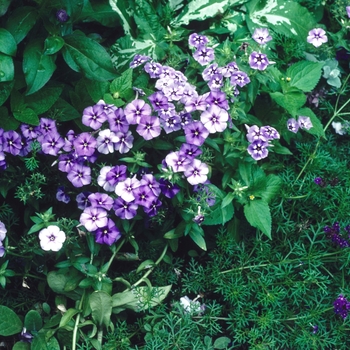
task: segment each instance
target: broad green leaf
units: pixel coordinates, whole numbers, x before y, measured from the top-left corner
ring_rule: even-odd
[[[301,61],[290,66],[287,70],[286,75],[291,78],[289,84],[305,92],[309,92],[313,90],[319,81],[321,76],[322,71],[323,63],[319,62]]]
[[[6,107],[2,106],[0,108],[0,116],[1,114],[0,123],[0,127],[4,129],[5,131],[12,130],[16,130],[17,128],[20,124],[16,119],[8,114],[8,111]]]
[[[203,236],[204,234],[203,229],[195,223],[193,223],[192,226],[191,231],[190,229],[189,235],[194,242],[203,250],[206,251],[207,249],[205,240]]]
[[[303,128],[304,131],[317,136],[326,138],[325,132],[324,131],[323,126],[319,119],[315,114],[310,108],[303,108],[297,111],[297,116],[305,116],[309,117],[312,123],[313,127],[308,130],[304,129]]]
[[[6,82],[0,82],[0,106],[7,100],[11,93],[12,89],[14,85],[14,81],[10,81]]]
[[[22,322],[15,312],[13,311],[9,308],[5,306],[0,306],[0,335],[3,336],[8,336],[16,334],[21,332],[23,326]]]
[[[60,328],[66,326],[73,317],[74,316],[80,312],[79,310],[73,308],[69,308],[63,315],[60,321],[59,326]]]
[[[306,95],[302,92],[296,91],[292,91],[284,94],[280,92],[276,92],[270,93],[271,98],[279,105],[282,107],[294,117],[297,115],[297,111],[305,104],[306,100]]]
[[[272,222],[270,210],[268,204],[263,200],[258,199],[254,199],[244,206],[244,213],[246,218],[250,225],[261,230],[267,237],[271,239],[271,226]]]
[[[130,89],[132,89],[132,70],[130,67],[129,69],[124,72],[123,72],[121,76],[113,80],[110,85],[110,91],[115,97],[116,95],[114,94],[118,94],[118,98],[126,98],[129,93],[130,96]]]
[[[96,324],[101,325],[109,326],[111,313],[112,313],[112,297],[104,291],[95,291],[90,295],[89,300],[89,304],[91,308],[92,312],[92,317]]]
[[[52,271],[48,273],[47,277],[47,281],[50,288],[57,294],[62,294],[67,296],[74,300],[80,299],[82,291],[79,287],[78,289],[79,282],[83,279],[83,275],[75,269],[70,269],[61,269],[57,271]],[[68,292],[67,288],[68,286]]]
[[[56,68],[55,62],[55,56],[48,56],[43,54],[43,45],[41,40],[35,40],[26,45],[23,56],[23,70],[25,78],[27,85],[27,89],[26,94],[28,95],[34,93],[40,89],[48,82]]]
[[[62,98],[58,98],[57,100],[50,109],[55,115],[55,119],[58,121],[63,121],[61,122],[77,119],[81,119],[81,114],[71,105],[63,99]]]
[[[32,125],[39,125],[39,118],[37,114],[33,110],[29,108],[25,108],[25,109],[18,111],[14,111],[13,114],[16,119],[21,122],[24,123]]]
[[[293,155],[293,153],[286,147],[282,146],[279,142],[275,142],[271,148],[271,152],[272,151],[278,154],[289,155]]]
[[[226,223],[228,221],[232,219],[234,212],[234,208],[232,202],[227,204],[224,208],[221,208],[221,205],[219,205],[215,206],[215,208],[210,214],[206,215],[202,225],[222,225]]]
[[[12,57],[3,53],[0,52],[0,83],[12,81],[14,78],[14,65]]]
[[[177,18],[172,21],[172,26],[177,27],[181,25],[188,25],[190,21],[195,20],[202,21],[208,18],[211,18],[217,15],[224,13],[229,6],[237,5],[241,5],[247,1],[241,0],[191,0],[185,7],[181,12]]]
[[[30,332],[34,331],[37,332],[42,328],[42,319],[39,313],[35,310],[30,310],[26,315],[24,321],[24,327]]]
[[[102,81],[110,80],[115,78],[117,74],[112,64],[111,58],[107,52],[102,46],[92,39],[88,38],[84,35],[74,33],[71,35],[65,36],[65,44],[62,50],[63,56],[66,62],[74,71],[83,73],[88,78],[93,80]]]
[[[266,180],[267,180],[265,189],[261,194],[262,199],[263,199],[268,203],[279,194],[282,185],[282,181],[281,178],[276,175],[272,174],[271,174],[267,176]]]
[[[11,33],[15,40],[17,44],[23,40],[27,35],[30,30],[34,25],[38,16],[38,14],[35,8],[30,6],[20,6],[12,13],[7,22],[5,28]]]
[[[6,14],[8,8],[12,0],[1,0],[0,3],[0,17],[4,15],[5,14]]]
[[[229,192],[231,193],[228,193],[222,201],[221,208],[224,208],[231,203],[232,203],[233,199],[235,198],[235,194],[233,192]]]
[[[11,56],[15,56],[17,48],[17,44],[14,38],[10,32],[3,28],[0,28],[0,52]]]
[[[231,341],[230,338],[226,337],[220,337],[216,339],[213,346],[214,346],[214,349],[227,349],[227,348]]]
[[[15,343],[12,349],[13,350],[30,350],[31,348],[31,347],[30,343],[26,343],[21,341],[16,343]]]
[[[103,99],[104,94],[106,94],[109,90],[110,83],[108,82],[90,81],[88,82],[90,83],[86,84],[86,88],[90,96],[95,103],[96,103],[100,100]]]
[[[96,22],[96,21],[100,22],[103,26],[108,27],[115,28],[119,23],[119,17],[117,13],[111,8],[110,4],[104,2],[100,2],[102,3],[97,2],[90,4],[89,2],[85,2],[84,6],[84,10],[82,14],[84,17],[84,22]]]
[[[61,50],[65,43],[63,38],[58,36],[50,36],[45,39],[44,46],[44,54],[47,55],[51,55],[56,53]]]
[[[311,30],[315,25],[315,20],[309,11],[294,1],[276,0],[268,0],[266,1],[254,0],[248,2],[246,5],[248,12],[246,16],[247,24],[252,33],[255,28],[259,28],[268,26],[276,32],[291,37],[295,37],[304,42],[305,41],[309,30]]]
[[[38,114],[42,114],[50,109],[57,100],[62,92],[63,88],[58,86],[54,87],[46,86],[45,89],[42,89],[28,96],[25,96],[24,100],[27,106],[33,110]]]
[[[35,334],[31,344],[31,350],[48,350],[48,344],[44,333],[38,333],[36,334]]]

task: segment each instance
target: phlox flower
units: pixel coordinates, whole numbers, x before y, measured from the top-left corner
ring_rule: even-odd
[[[209,132],[206,127],[205,127],[201,121],[193,121],[188,124],[184,126],[186,141],[188,144],[192,144],[197,146],[201,146],[205,141],[209,134]]]
[[[250,80],[248,76],[245,72],[240,71],[236,71],[231,75],[230,82],[233,85],[237,85],[241,87],[245,86],[246,85],[250,82]]]
[[[251,68],[259,70],[265,70],[269,64],[269,61],[266,54],[256,52],[252,52],[249,57],[249,64]]]
[[[210,105],[215,105],[226,110],[230,109],[229,108],[228,102],[226,98],[226,93],[225,93],[221,91],[210,91],[210,93],[206,94],[205,97],[205,101]]]
[[[99,152],[103,154],[113,153],[114,151],[114,144],[116,143],[118,139],[115,133],[109,129],[105,129],[100,131],[96,140],[96,147]]]
[[[104,193],[100,193],[96,192],[98,193],[91,193],[88,197],[92,207],[99,207],[107,210],[108,211],[112,209],[113,203],[113,199],[108,195]]]
[[[44,154],[48,154],[51,155],[56,156],[60,150],[65,144],[65,142],[61,136],[56,132],[50,132],[45,135],[41,140],[41,147]]]
[[[326,33],[322,28],[315,28],[310,31],[309,32],[307,38],[307,42],[310,43],[316,47],[318,47],[327,42],[328,40]]]
[[[96,148],[97,142],[95,138],[89,133],[88,132],[84,132],[76,136],[73,142],[76,154],[79,156],[92,156],[94,153]]]
[[[196,51],[194,52],[193,57],[199,64],[203,66],[209,63],[215,59],[214,52],[214,50],[203,45],[199,45],[201,46],[198,46]]]
[[[204,163],[197,159],[194,159],[191,164],[187,166],[185,171],[184,174],[186,177],[188,182],[192,185],[197,185],[206,181],[207,181],[207,175],[209,172],[209,167]]]
[[[108,220],[107,216],[107,212],[104,208],[90,206],[90,207],[85,208],[79,219],[80,223],[85,227],[87,231],[91,232],[95,231],[99,228],[105,227],[107,224]]]
[[[298,123],[294,118],[289,118],[287,122],[287,126],[288,130],[294,133],[297,133],[299,128],[299,124]]]
[[[211,105],[208,110],[205,111],[201,114],[200,119],[203,124],[207,130],[211,133],[220,132],[224,131],[227,128],[228,114],[226,110],[219,107],[215,105]]]
[[[108,114],[108,121],[111,132],[112,130],[114,133],[121,132],[127,132],[129,129],[129,124],[125,116],[123,108],[119,108],[115,110],[114,109],[113,113]]]
[[[298,122],[299,126],[303,129],[309,130],[312,126],[313,127],[312,123],[309,117],[305,116],[299,116],[298,118]]]
[[[15,156],[19,155],[20,152],[22,148],[21,138],[20,134],[19,134],[15,131],[9,130],[11,131],[5,131],[2,136],[2,140],[3,152],[9,153]]]
[[[134,193],[136,189],[140,186],[140,181],[136,179],[136,174],[134,177],[125,179],[124,181],[118,183],[115,188],[115,193],[119,196],[125,201],[127,202],[131,202],[135,200],[135,196]]]
[[[346,6],[346,9],[347,15],[350,19],[350,6]]]
[[[160,75],[162,71],[162,65],[158,63],[154,62],[147,62],[144,67],[144,70],[149,74],[151,78],[158,78]]]
[[[272,38],[269,34],[269,32],[267,28],[256,28],[253,33],[252,37],[255,41],[261,45],[265,44],[271,40],[272,40]]]
[[[78,163],[74,164],[73,165],[69,172],[67,176],[68,180],[74,185],[72,186],[78,187],[78,188],[91,183],[91,168]]]
[[[266,141],[268,140],[267,136],[263,134],[258,126],[256,125],[251,126],[245,125],[245,126],[247,130],[247,136],[246,134],[247,139],[249,142],[253,142],[256,140],[261,140]]]
[[[7,230],[4,223],[0,221],[0,241],[3,241],[4,240],[6,236]]]
[[[56,193],[56,199],[59,201],[66,203],[66,204],[70,202],[70,196],[66,193],[65,188],[64,186],[59,186]]]
[[[114,200],[114,203],[113,208],[115,212],[115,215],[122,219],[126,219],[129,220],[135,217],[137,213],[138,205],[134,202],[127,202],[120,197]]]
[[[111,219],[108,219],[107,224],[105,227],[99,228],[96,230],[95,235],[95,241],[100,244],[106,244],[110,246],[118,240],[121,236],[121,234],[119,230]]]
[[[160,121],[158,117],[150,116],[142,116],[140,120],[138,125],[136,129],[136,132],[146,140],[149,140],[154,138],[160,135],[161,132]]]
[[[172,152],[167,155],[165,159],[167,165],[175,172],[184,172],[186,168],[190,163],[191,165],[191,159],[187,158],[185,154],[181,153],[178,151],[174,152]]]
[[[76,196],[76,200],[78,209],[84,210],[88,207],[92,205],[91,204],[88,198],[88,197],[91,193],[92,192],[85,191],[80,193]]]
[[[130,64],[130,68],[134,69],[135,68],[150,60],[151,58],[149,56],[139,55],[141,54],[136,54]]]
[[[86,107],[83,111],[82,123],[85,125],[90,127],[95,130],[99,129],[102,125],[107,119],[107,115],[105,112],[102,104],[95,104],[97,105]]]
[[[127,122],[130,124],[139,124],[141,117],[148,116],[152,115],[151,114],[151,107],[142,100],[138,99],[134,100],[125,107],[124,111],[126,118]]]
[[[247,149],[248,153],[252,156],[253,159],[258,160],[265,158],[268,156],[268,150],[267,148],[269,144],[265,141],[260,139],[256,140],[254,140],[248,147]]]
[[[173,184],[169,181],[161,178],[160,180],[159,178],[159,182],[162,193],[168,198],[173,198],[180,190],[179,186],[177,184]]]
[[[39,233],[40,245],[43,250],[48,251],[59,251],[62,247],[66,239],[66,236],[64,232],[60,230],[59,226],[54,225],[50,225],[46,228],[42,229]]]
[[[130,130],[126,132],[117,132],[115,135],[115,141],[114,146],[115,150],[119,151],[119,153],[123,154],[128,152],[133,146],[133,142],[134,138]]]
[[[166,133],[167,134],[171,133],[172,132],[177,131],[181,129],[181,119],[178,115],[174,115],[166,118],[161,118],[160,121],[162,127]]]
[[[197,34],[198,33],[192,33],[189,37],[189,41],[188,41],[190,46],[193,46],[197,48],[202,45],[204,45],[208,43],[208,39],[206,36]]]

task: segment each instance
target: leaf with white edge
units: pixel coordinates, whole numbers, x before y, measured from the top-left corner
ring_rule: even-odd
[[[201,21],[216,16],[216,15],[224,13],[229,6],[240,5],[246,1],[238,0],[191,0],[185,7],[181,12],[179,16],[172,21],[171,25],[175,27],[182,25],[188,25],[190,21],[194,20]]]
[[[276,33],[285,35],[289,37],[296,37],[305,42],[309,30],[315,26],[315,20],[309,11],[294,1],[276,0],[268,0],[266,1],[254,0],[248,2],[246,5],[248,11],[246,17],[248,27],[251,32],[256,28],[266,27],[267,26],[275,31]]]
[[[326,138],[325,132],[324,131],[323,126],[319,119],[315,114],[310,108],[303,108],[297,111],[298,116],[305,116],[309,117],[313,126],[313,127],[308,130],[304,129],[301,129],[305,131],[316,136]]]
[[[207,250],[206,246],[206,242],[205,242],[203,229],[195,223],[193,223],[191,229],[189,233],[189,235],[194,242],[203,250],[205,251]]]
[[[131,24],[132,18],[130,14],[130,11],[128,11],[128,5],[127,7],[128,2],[121,0],[109,0],[109,3],[113,11],[115,11],[120,18],[121,19],[123,28],[126,35],[130,35],[132,31],[132,27]]]
[[[5,306],[0,306],[0,335],[3,336],[9,336],[21,332],[23,325],[21,320],[14,311],[9,308]]]
[[[108,327],[110,323],[110,318],[112,311],[112,297],[107,293],[103,291],[95,291],[90,295],[89,300],[89,304],[91,308],[92,312],[92,317],[96,324],[100,325],[104,325]]]
[[[289,81],[290,86],[295,87],[305,92],[309,92],[313,90],[321,78],[322,68],[324,64],[321,62],[316,62],[300,61],[290,66],[287,70],[286,75],[291,78],[290,83]]]
[[[270,210],[268,204],[263,200],[258,199],[254,199],[244,206],[244,213],[246,218],[250,225],[261,230],[267,237],[271,239],[271,228],[272,222]]]

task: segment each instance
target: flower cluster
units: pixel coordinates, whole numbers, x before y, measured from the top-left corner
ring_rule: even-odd
[[[5,240],[6,236],[7,230],[4,224],[0,220],[0,257],[3,257],[5,253],[5,247],[3,245],[3,241]]]
[[[250,155],[251,155],[253,159],[258,160],[268,157],[268,146],[270,146],[269,142],[275,139],[279,139],[280,135],[276,129],[270,126],[263,126],[259,128],[256,124],[252,126],[245,125],[247,130],[247,136],[246,134],[247,139],[250,143],[247,150]]]
[[[314,180],[314,183],[321,187],[325,187],[328,184],[333,187],[337,185],[338,185],[339,181],[340,180],[336,177],[332,178],[333,179],[327,180],[325,179],[320,177],[316,177]]]
[[[296,120],[293,118],[288,119],[287,124],[287,126],[288,130],[294,133],[297,133],[299,129],[300,128],[308,130],[313,127],[312,123],[309,117],[305,116],[300,116],[299,115],[298,120]]]
[[[333,303],[334,309],[335,314],[339,315],[344,319],[346,318],[350,309],[350,303],[341,293]]]
[[[350,246],[349,242],[340,235],[340,227],[339,222],[335,222],[332,226],[333,227],[325,226],[323,231],[327,234],[327,238],[331,239],[332,242],[336,245],[343,248],[344,247],[348,247]],[[345,229],[349,234],[350,232],[350,226],[346,226]]]
[[[209,41],[207,37],[203,35],[200,35],[196,33],[194,33],[189,36],[189,45],[195,47],[196,51],[194,52],[193,57],[199,64],[203,66],[208,64],[209,63],[214,60],[215,57],[213,49],[206,46],[206,45]]]

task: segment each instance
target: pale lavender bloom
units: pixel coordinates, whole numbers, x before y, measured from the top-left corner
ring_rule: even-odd
[[[315,28],[310,31],[309,32],[307,38],[307,42],[310,43],[316,47],[318,47],[327,42],[328,40],[326,33],[322,28]]]
[[[44,135],[50,132],[54,132],[53,131],[57,132],[57,130],[56,121],[48,118],[40,118],[40,122],[39,125],[35,131],[39,132],[40,133],[39,137]]]
[[[220,74],[215,74],[210,80],[208,83],[208,85],[211,91],[219,91],[223,85],[223,76]]]
[[[114,133],[121,132],[126,133],[129,129],[129,124],[127,121],[126,117],[122,108],[118,108],[112,113],[108,115],[108,119],[110,130],[114,132]]]
[[[184,89],[184,87],[173,80],[171,81],[164,87],[163,91],[164,95],[168,98],[169,101],[178,101],[182,98]]]
[[[15,131],[9,130],[11,131],[5,131],[2,136],[2,140],[3,152],[9,153],[15,156],[19,155],[20,152],[22,148],[21,138],[20,134],[19,134]]]
[[[160,187],[163,194],[168,198],[173,198],[180,190],[179,186],[177,184],[173,184],[169,181],[161,178],[159,181]]]
[[[66,203],[66,204],[70,202],[70,197],[66,192],[64,186],[59,186],[56,193],[56,199],[59,201]]]
[[[204,111],[206,108],[208,103],[207,102],[204,95],[200,95],[202,96],[195,96],[187,100],[185,104],[185,110],[188,112],[194,112],[192,111],[199,110]]]
[[[106,180],[108,183],[113,189],[113,191],[115,190],[115,186],[120,182],[126,180],[127,176],[127,167],[124,165],[117,165],[109,169],[109,170],[106,174]]]
[[[38,134],[38,131],[34,126],[26,124],[21,124],[20,128],[23,136],[25,138],[28,140],[32,140],[37,138]]]
[[[73,142],[76,137],[75,132],[76,131],[70,130],[69,130],[66,135],[65,140],[64,138],[65,144],[63,147],[63,150],[67,152],[71,152],[74,148]]]
[[[104,110],[103,106],[100,104],[96,104],[96,105],[85,108],[83,112],[82,121],[83,124],[90,127],[95,130],[99,129],[102,125],[107,119],[107,115]]]
[[[138,205],[133,202],[127,202],[122,199],[122,198],[118,198],[114,200],[114,203],[113,208],[115,212],[115,215],[122,219],[126,219],[129,220],[135,217],[137,213]]]
[[[264,126],[260,128],[260,133],[268,140],[279,139],[280,137],[280,136],[277,130],[274,128],[270,126]]]
[[[79,220],[82,225],[90,232],[96,231],[99,227],[100,228],[107,226],[108,219],[107,216],[107,212],[105,209],[98,207],[93,207],[92,206],[85,208],[85,209],[81,215]]]
[[[0,151],[0,170],[5,170],[7,168],[7,164],[5,159],[5,155],[3,151]]]
[[[199,146],[201,146],[202,145],[209,134],[209,132],[202,122],[196,120],[184,126],[184,130],[187,143],[192,144]]]
[[[119,151],[119,153],[123,154],[128,152],[133,146],[133,142],[134,138],[131,132],[132,131],[128,131],[124,133],[122,132],[117,132],[115,136],[116,136],[116,140],[114,144],[115,150]]]
[[[225,67],[221,68],[221,74],[225,77],[231,77],[233,73],[239,71],[239,69],[236,63],[237,62],[229,62]]]
[[[256,125],[251,126],[245,125],[245,126],[247,130],[247,136],[246,134],[247,139],[249,142],[253,142],[257,140],[267,141],[268,140],[267,135],[263,134],[259,127]]]
[[[136,54],[133,59],[131,63],[130,64],[130,68],[135,68],[148,61],[151,59],[149,56],[139,55],[141,54]]]
[[[165,119],[170,116],[172,116],[176,114],[175,105],[173,103],[169,103],[167,108],[161,108],[156,112],[158,112],[158,116],[164,119]]]
[[[204,163],[197,159],[194,159],[192,163],[186,167],[184,174],[186,177],[188,182],[192,185],[197,185],[201,183],[204,183],[207,179],[207,175],[209,172],[209,167]]]
[[[158,117],[150,116],[143,116],[140,121],[136,129],[136,132],[146,140],[149,140],[154,138],[160,135],[161,132],[160,121]]]
[[[163,66],[162,69],[162,71],[160,75],[161,80],[163,78],[169,78],[174,79],[175,77],[175,72],[176,72],[174,68],[167,66]]]
[[[241,87],[245,86],[246,85],[250,82],[250,80],[248,76],[245,72],[240,71],[236,71],[231,75],[230,82],[233,85],[237,85]]]
[[[165,159],[166,164],[174,171],[172,172],[184,172],[187,166],[191,164],[191,160],[184,154],[178,151],[174,152],[172,152],[167,155]]]
[[[103,154],[113,153],[114,149],[115,143],[117,143],[119,139],[117,138],[116,134],[109,129],[104,129],[99,132],[99,136],[97,137],[96,142],[97,142],[96,147],[99,152]]]
[[[92,207],[100,207],[107,210],[108,211],[112,209],[113,203],[113,199],[108,195],[104,193],[100,193],[98,192],[96,193],[91,193],[88,197]]]
[[[287,126],[288,130],[294,133],[297,133],[299,128],[299,124],[298,123],[294,118],[289,118],[287,122]]]
[[[198,96],[198,94],[196,90],[196,87],[188,83],[185,83],[183,91],[182,97],[180,100],[180,102],[184,104],[189,100],[193,98]]]
[[[100,99],[96,104],[97,106],[101,106],[103,110],[107,117],[107,118],[117,110],[117,108],[116,106],[112,104],[107,104],[104,100]]]
[[[218,64],[217,63],[213,63],[203,70],[205,71],[202,72],[202,76],[205,81],[210,81],[213,76],[221,73],[221,68],[218,68]]]
[[[153,109],[157,111],[163,108],[166,109],[168,108],[168,100],[167,98],[162,92],[158,91],[148,97],[148,98],[152,105]]]
[[[41,140],[41,144],[42,152],[45,154],[56,156],[60,150],[65,144],[64,140],[63,139],[57,132],[53,131],[54,132],[47,133]]]
[[[136,179],[136,174],[134,177],[125,179],[124,181],[118,183],[115,188],[115,193],[119,196],[125,201],[127,202],[131,202],[135,200],[135,196],[134,193],[136,189],[140,186],[140,181]]]
[[[58,169],[62,172],[70,172],[70,171],[75,163],[75,158],[73,154],[61,154],[58,159]]]
[[[167,76],[158,79],[155,84],[155,88],[161,91],[163,91],[173,80],[174,79]]]
[[[135,204],[140,205],[144,207],[149,208],[154,200],[156,199],[156,197],[150,189],[146,186],[140,186],[135,190],[134,195],[135,193]]]
[[[200,119],[203,124],[209,132],[210,133],[220,132],[224,131],[227,127],[227,123],[229,116],[226,110],[219,107],[215,105],[211,105],[209,109],[201,114]]]
[[[140,186],[145,186],[149,188],[152,192],[155,197],[157,197],[159,196],[161,192],[159,183],[156,180],[152,174],[144,174],[140,182]]]
[[[0,221],[0,241],[3,241],[4,240],[6,236],[7,230],[4,223]]]
[[[59,226],[54,225],[50,225],[46,228],[42,229],[39,233],[40,245],[43,250],[48,251],[52,250],[53,251],[59,251],[62,247],[66,239],[66,236],[64,232],[60,230]]]
[[[85,210],[86,208],[91,206],[91,204],[88,198],[88,197],[91,193],[92,192],[85,191],[80,193],[76,196],[76,200],[78,209]]]
[[[350,18],[350,6],[346,6],[346,11],[349,18]]]
[[[179,84],[184,86],[186,83],[188,79],[187,78],[181,71],[175,70],[174,74],[174,78],[173,78],[175,82],[177,82]]]
[[[95,138],[89,133],[88,132],[84,132],[76,136],[73,142],[74,147],[77,155],[80,156],[92,156],[94,153],[96,148],[97,142]]]
[[[258,160],[265,158],[268,156],[268,151],[267,146],[268,148],[268,142],[259,139],[254,141],[249,145],[247,149],[248,153],[252,156],[253,159]]]
[[[158,63],[154,62],[147,62],[144,67],[144,70],[149,74],[151,78],[158,78],[162,72],[162,65]]]
[[[157,215],[158,211],[158,209],[162,206],[162,202],[157,198],[155,198],[151,203],[149,207],[143,207],[144,211],[149,217],[153,217],[153,216]]]
[[[152,111],[150,106],[149,105],[145,103],[145,101],[139,99],[135,99],[137,100],[134,100],[125,107],[124,112],[128,123],[131,124],[139,124],[141,117],[148,116],[150,116]]]
[[[268,61],[267,55],[253,51],[249,57],[249,63],[251,68],[261,70],[265,70],[269,64],[269,59]]]
[[[200,46],[202,46],[208,43],[208,39],[206,36],[197,34],[198,33],[194,33],[189,36],[189,45],[193,46],[197,48]]]
[[[206,47],[202,45],[200,46],[198,46],[197,50],[194,52],[193,57],[199,64],[203,66],[209,63],[215,59],[214,52],[215,51],[211,48]]]
[[[83,164],[74,164],[69,172],[67,176],[68,180],[76,187],[81,187],[85,185],[87,185],[91,183],[91,171],[90,167],[82,165]]]
[[[265,44],[271,40],[272,40],[272,38],[269,34],[269,32],[267,28],[256,28],[252,36],[252,37],[255,41],[261,45]]]
[[[106,244],[110,246],[118,240],[121,236],[121,234],[118,228],[116,227],[114,222],[110,219],[109,218],[107,224],[105,227],[99,228],[96,230],[95,235],[95,241],[100,244]]]
[[[2,241],[0,241],[0,258],[4,256],[5,255],[5,251],[6,251],[4,246],[3,245]]]
[[[230,109],[229,108],[228,102],[226,98],[226,94],[224,92],[218,91],[211,91],[206,97],[205,101],[210,105],[215,105],[226,110]]]
[[[171,133],[172,132],[177,131],[181,129],[181,118],[177,115],[173,115],[175,116],[170,116],[166,118],[167,119],[161,118],[160,121],[161,125],[166,133],[167,134]]]
[[[312,123],[309,117],[305,116],[299,116],[298,119],[298,123],[301,128],[304,129],[308,130],[313,127]]]
[[[111,184],[107,179],[107,176],[108,172],[113,168],[110,166],[105,166],[100,169],[100,173],[98,177],[97,176],[97,181],[98,185],[102,187],[105,191],[112,192],[115,190],[115,184]]]
[[[191,160],[192,160],[197,156],[203,153],[202,152],[196,145],[195,145],[184,143],[183,143],[180,148],[179,152],[184,155]]]

